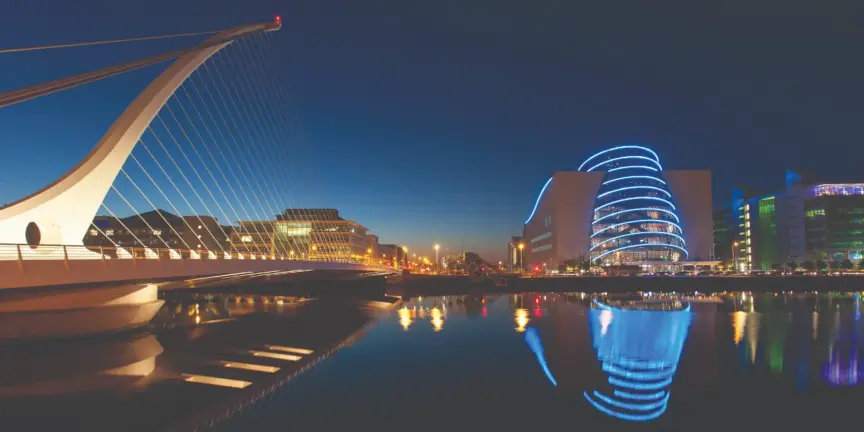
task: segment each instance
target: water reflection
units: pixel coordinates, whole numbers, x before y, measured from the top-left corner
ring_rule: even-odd
[[[527,329],[525,336],[525,340],[532,352],[537,356],[538,362],[541,366],[548,380],[555,386],[557,386],[557,382],[553,376],[547,364],[544,353],[544,348],[538,330],[532,327]]]
[[[516,309],[514,314],[515,316],[515,321],[517,326],[515,330],[518,332],[526,332],[526,325],[531,321],[528,314],[528,310],[523,308]]]
[[[18,347],[4,356],[4,367],[0,375],[0,396],[22,396],[51,395],[76,393],[93,390],[115,389],[135,386],[138,382],[152,374],[156,366],[156,359],[163,351],[163,347],[153,335],[148,333],[126,335],[105,339],[87,339],[73,342],[63,341]]]
[[[672,382],[692,318],[689,306],[679,310],[632,309],[628,306],[616,307],[595,303],[589,312],[589,316],[593,345],[602,369],[608,376],[607,385],[583,394],[589,403],[602,413],[627,421],[649,421],[660,417],[666,410],[670,395],[668,389]]]

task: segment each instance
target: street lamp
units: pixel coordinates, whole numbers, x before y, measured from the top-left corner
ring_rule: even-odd
[[[737,273],[739,271],[735,253],[736,249],[737,249],[738,243],[736,240],[733,244],[732,252],[733,258],[733,267]]]
[[[439,263],[438,258],[439,260],[438,253],[440,246],[439,244],[435,244],[434,247],[436,254],[436,275],[440,275]]]
[[[520,251],[520,272],[524,272],[524,243],[519,243],[518,247]]]

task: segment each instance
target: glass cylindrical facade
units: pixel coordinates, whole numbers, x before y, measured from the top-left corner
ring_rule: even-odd
[[[591,234],[590,258],[593,264],[620,264],[659,261],[673,262],[687,259],[687,252],[679,217],[666,181],[662,178],[662,167],[656,153],[643,146],[620,146],[595,154],[583,163],[579,170],[588,171],[606,171],[606,175],[595,200]]]

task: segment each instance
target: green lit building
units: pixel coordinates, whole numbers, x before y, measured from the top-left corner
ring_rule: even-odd
[[[733,191],[733,243],[734,255],[732,259],[739,271],[754,270],[769,270],[786,261],[779,258],[778,219],[777,202],[783,200],[782,194],[763,194],[738,188]]]
[[[739,270],[766,270],[780,267],[789,262],[800,264],[806,261],[840,262],[847,259],[857,263],[864,257],[864,183],[828,183],[816,181],[811,176],[787,169],[785,190],[768,194],[749,191],[740,188],[733,190],[733,236],[734,262]]]

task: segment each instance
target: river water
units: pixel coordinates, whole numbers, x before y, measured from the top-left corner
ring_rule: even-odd
[[[0,372],[0,420],[4,430],[160,430],[169,425],[196,425],[188,418],[208,419],[216,405],[229,407],[234,414],[214,427],[226,431],[395,430],[410,427],[456,430],[574,430],[593,426],[613,430],[799,430],[860,425],[864,391],[864,367],[860,366],[862,326],[861,295],[825,293],[802,295],[736,293],[722,296],[717,303],[687,303],[648,310],[602,307],[588,294],[511,294],[404,298],[402,302],[323,301],[279,297],[178,295],[170,297],[150,329],[107,337],[1,345],[4,369]],[[249,406],[237,401],[249,392],[264,395]]]
[[[806,296],[733,294],[718,304],[691,304],[689,310],[645,311],[591,308],[591,299],[583,294],[536,294],[415,298],[376,323],[362,339],[293,381],[269,399],[223,425],[222,430],[282,430],[288,424],[300,430],[388,430],[433,423],[446,430],[522,430],[526,429],[575,430],[589,426],[618,430],[794,430],[862,424],[860,407],[864,402],[864,369],[860,364],[862,327],[860,295],[825,294]]]

